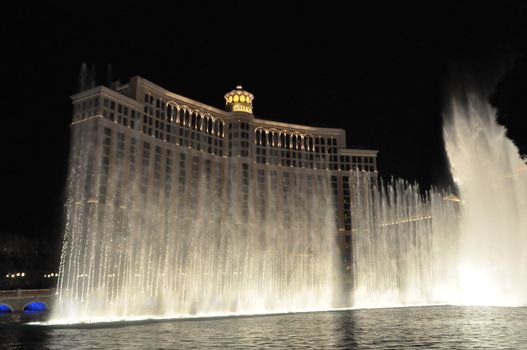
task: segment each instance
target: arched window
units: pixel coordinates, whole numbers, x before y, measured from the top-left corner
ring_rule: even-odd
[[[180,116],[179,119],[181,125],[186,126],[187,126],[188,114],[188,112],[186,108],[184,108],[179,111]]]
[[[197,117],[195,113],[192,113],[191,120],[191,127],[192,129],[196,129],[197,121]]]
[[[175,117],[174,121],[178,124],[180,124],[180,110],[177,106],[175,112]]]
[[[190,127],[190,112],[187,110],[185,110],[184,115],[184,126],[189,127]]]
[[[167,113],[167,117],[168,121],[172,122],[172,106],[169,104],[167,104],[166,113]]]
[[[297,134],[296,137],[295,147],[297,150],[301,150],[302,148],[302,142],[301,135]]]
[[[216,119],[213,124],[213,134],[215,135],[219,135],[219,123]]]

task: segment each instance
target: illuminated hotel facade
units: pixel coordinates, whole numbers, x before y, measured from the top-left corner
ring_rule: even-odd
[[[377,151],[346,148],[345,130],[290,124],[257,118],[253,114],[253,95],[239,87],[225,95],[226,110],[218,109],[171,92],[141,77],[133,77],[126,84],[109,87],[99,86],[72,95],[73,111],[72,128],[90,128],[93,146],[92,163],[87,167],[94,176],[94,185],[90,190],[90,201],[102,204],[119,203],[125,197],[128,183],[133,180],[139,182],[142,193],[153,201],[186,195],[201,175],[242,188],[240,202],[240,216],[246,216],[250,192],[258,192],[260,185],[266,181],[286,187],[291,175],[310,178],[322,175],[329,179],[333,198],[338,239],[345,261],[349,258],[352,239],[350,176],[352,169],[377,173]],[[192,207],[194,201],[189,197],[187,204]],[[110,191],[109,186],[112,181],[115,188]]]

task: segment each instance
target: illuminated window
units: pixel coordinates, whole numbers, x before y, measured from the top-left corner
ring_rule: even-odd
[[[240,100],[241,102],[245,102],[246,99],[244,95],[242,95],[241,97],[240,95]]]
[[[239,100],[239,96],[238,95],[234,95],[233,100],[234,102],[238,102]]]

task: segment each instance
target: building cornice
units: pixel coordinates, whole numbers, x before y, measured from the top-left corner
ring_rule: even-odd
[[[228,116],[228,112],[197,101],[183,96],[172,92],[140,76],[136,76],[135,78],[141,83],[144,88],[150,89],[162,95],[164,95],[184,103],[192,105],[199,109],[200,108],[210,112],[218,114],[222,116]]]
[[[141,92],[147,93],[151,91],[166,97],[179,104],[208,113],[214,114],[227,120],[235,120],[242,119],[239,113],[225,111],[172,92],[140,76],[136,76],[131,78],[129,82],[120,86],[120,90],[124,91],[132,86],[131,82],[134,80],[139,88],[146,90]],[[274,129],[278,132],[283,132],[307,134],[311,133],[315,136],[337,136],[344,145],[346,142],[346,133],[344,129],[319,127],[282,122],[265,119],[255,118],[251,117],[248,121],[257,128]],[[121,91],[108,88],[104,86],[99,86],[86,90],[70,96],[73,101],[77,101],[91,98],[99,94],[107,95],[109,97],[114,98],[142,110],[144,106],[143,103],[126,95]],[[376,150],[339,148],[339,154],[344,155],[348,155],[377,156],[378,151]],[[141,97],[137,96],[138,100]]]
[[[379,151],[378,150],[360,149],[349,149],[345,148],[347,149],[339,149],[339,154],[342,155],[362,156],[377,156],[377,155]]]
[[[104,86],[97,86],[97,87],[87,90],[78,93],[70,96],[72,101],[76,101],[90,98],[98,94],[104,94],[111,97],[121,100],[140,109],[142,109],[144,105],[140,102],[125,95],[120,92],[111,89]]]
[[[241,116],[233,112],[228,112],[180,95],[172,92],[140,76],[136,76],[135,78],[145,87],[157,92],[159,94],[168,96],[182,102],[187,103],[214,113],[216,113],[228,119],[237,119]],[[275,121],[256,118],[251,120],[252,123],[264,127],[273,127],[279,129],[292,129],[300,131],[323,133],[330,135],[345,135],[345,130],[336,128],[323,128]]]
[[[254,119],[253,123],[258,125],[258,126],[270,128],[274,128],[278,130],[288,129],[292,129],[295,131],[300,131],[305,133],[310,132],[315,132],[319,134],[325,134],[330,135],[341,136],[345,135],[345,130],[336,128],[329,128],[315,127],[303,125],[287,123],[263,119]]]

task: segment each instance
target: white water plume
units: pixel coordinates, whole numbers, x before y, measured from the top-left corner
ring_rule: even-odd
[[[355,307],[382,307],[445,304],[495,306],[527,306],[527,166],[512,141],[507,138],[505,128],[497,124],[495,111],[477,94],[470,94],[464,99],[454,99],[444,127],[444,139],[453,177],[459,193],[460,202],[456,197],[433,189],[421,195],[418,187],[397,179],[384,184],[372,179],[368,174],[358,173],[354,176],[353,230],[354,302]]]
[[[152,163],[165,158],[144,154],[155,153],[144,146],[142,167],[133,172],[119,162],[111,163],[107,172],[103,169],[106,163],[96,156],[95,137],[87,128],[74,126],[66,228],[58,289],[58,298],[52,318],[53,323],[97,322],[117,320],[272,313],[324,310],[334,307],[338,270],[336,266],[335,219],[327,171],[314,171],[310,174],[292,168],[267,170],[266,176],[252,171],[238,158],[208,161],[201,156],[202,152],[172,151],[170,160],[158,167],[173,166],[163,188],[156,174],[157,165]],[[114,139],[106,145],[110,154],[116,146]],[[100,172],[94,172],[92,167],[99,167]],[[171,196],[166,190],[171,185]],[[101,183],[107,184],[102,192]],[[134,146],[142,147],[143,141]]]
[[[518,150],[511,140],[507,138],[505,128],[497,124],[495,111],[477,94],[468,94],[464,100],[456,99],[452,101],[451,114],[445,123],[444,138],[453,176],[461,197],[460,214],[461,218],[459,254],[458,260],[459,288],[456,303],[468,305],[491,305],[514,306],[527,305],[527,166],[521,158]]]

